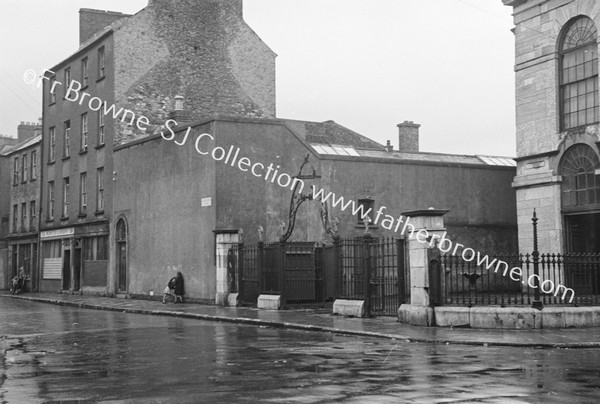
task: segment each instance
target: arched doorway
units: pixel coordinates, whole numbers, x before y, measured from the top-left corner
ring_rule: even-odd
[[[593,148],[585,144],[576,144],[566,151],[560,162],[559,172],[562,177],[561,192],[561,201],[565,231],[565,246],[567,252],[600,252],[600,159]]]
[[[116,253],[117,275],[117,287],[119,293],[127,293],[127,227],[124,219],[120,218],[117,224],[116,231]]]

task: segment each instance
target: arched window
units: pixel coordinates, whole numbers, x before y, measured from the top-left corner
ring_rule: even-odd
[[[589,146],[582,144],[577,144],[566,151],[560,163],[560,173],[562,177],[561,192],[562,190],[562,208],[577,208],[594,205],[600,205],[600,161],[594,150]]]
[[[565,28],[560,45],[560,85],[561,131],[589,125],[600,121],[598,91],[598,57],[597,30],[595,24],[590,18],[581,16],[571,21]]]
[[[120,219],[117,224],[116,239],[117,242],[126,242],[127,240],[127,231],[125,221],[122,219]]]

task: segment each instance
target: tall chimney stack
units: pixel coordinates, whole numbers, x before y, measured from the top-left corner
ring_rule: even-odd
[[[80,45],[108,26],[116,21],[125,17],[129,17],[130,15],[118,12],[82,8],[79,11],[80,18],[79,19],[79,33]]]
[[[39,123],[29,122],[22,122],[17,126],[18,140],[19,143],[34,137],[41,132],[41,126]]]
[[[412,121],[405,121],[397,125],[399,129],[399,144],[398,149],[402,152],[419,152],[419,132],[420,124],[417,124]]]

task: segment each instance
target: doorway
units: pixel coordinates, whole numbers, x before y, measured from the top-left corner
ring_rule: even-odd
[[[127,230],[125,221],[121,219],[117,222],[116,237],[117,266],[117,284],[118,292],[123,293],[127,293]]]
[[[588,214],[583,214],[565,215],[566,243],[566,251],[572,253],[600,253],[600,213],[590,213]]]
[[[73,263],[74,270],[73,275],[73,291],[77,292],[80,290],[81,286],[81,247],[77,245],[74,250]]]
[[[64,255],[62,273],[62,290],[69,290],[71,287],[71,259],[70,255],[71,251],[69,250],[64,250]]]

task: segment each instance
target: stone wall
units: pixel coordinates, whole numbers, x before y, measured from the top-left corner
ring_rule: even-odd
[[[114,142],[118,144],[142,137],[161,129],[174,107],[174,97],[179,94],[185,98],[185,109],[193,121],[217,113],[222,113],[254,117],[273,117],[275,113],[275,55],[243,21],[241,13],[242,1],[209,0],[201,1],[187,0],[177,1],[155,0],[145,9],[129,18],[127,22],[115,30],[115,68],[116,72],[115,95],[117,104],[147,117],[151,127],[145,132],[120,121],[116,122],[118,135]]]

